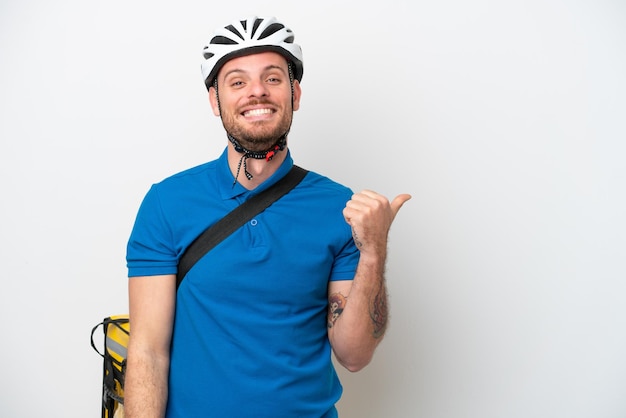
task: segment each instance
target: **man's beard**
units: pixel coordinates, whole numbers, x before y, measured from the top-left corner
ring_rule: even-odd
[[[266,126],[267,122],[261,121],[251,123],[249,128],[246,128],[239,123],[230,115],[222,117],[222,122],[226,132],[236,139],[243,147],[251,151],[263,152],[274,146],[281,137],[287,134],[290,128],[292,120],[292,112],[283,115],[279,124],[274,127]]]

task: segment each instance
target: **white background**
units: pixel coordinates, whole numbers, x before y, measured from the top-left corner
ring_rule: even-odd
[[[218,157],[226,142],[219,120],[212,116],[199,71],[202,46],[216,26],[250,14],[274,15],[290,25],[305,53],[302,107],[296,115],[289,143],[297,163],[357,189],[372,188],[390,197],[406,191],[414,196],[401,211],[391,231],[388,276],[392,313],[391,327],[371,366],[356,374],[341,372],[346,392],[339,405],[341,417],[508,418],[622,418],[626,416],[626,166],[626,5],[622,0],[428,1],[391,0],[374,4],[355,0],[303,2],[244,0],[236,2],[186,1],[0,1],[0,235],[2,276],[0,322],[2,373],[0,417],[99,417],[101,360],[88,344],[91,327],[110,314],[127,312],[125,245],[139,204],[150,184],[180,170]]]

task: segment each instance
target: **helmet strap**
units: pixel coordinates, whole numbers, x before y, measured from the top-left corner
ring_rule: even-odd
[[[242,146],[237,139],[233,137],[230,133],[226,133],[229,140],[233,145],[235,150],[241,154],[242,156],[238,164],[237,170],[233,184],[233,187],[236,183],[242,166],[243,164],[244,173],[247,179],[250,180],[254,177],[247,169],[247,158],[260,159],[264,159],[268,162],[272,160],[276,153],[283,150],[286,146],[287,132],[281,136],[275,144],[266,151],[251,151]]]
[[[290,82],[291,94],[291,102],[292,108],[293,110],[294,102],[294,76],[291,61],[287,61],[288,73]]]

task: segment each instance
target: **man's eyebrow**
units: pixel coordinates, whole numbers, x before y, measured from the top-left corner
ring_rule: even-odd
[[[286,73],[283,67],[279,65],[271,64],[267,66],[262,70],[265,72],[276,69],[281,71],[283,74],[287,74]],[[247,73],[244,69],[238,68],[234,68],[225,73],[223,77],[225,79],[229,76],[234,73],[243,73],[243,74]]]
[[[226,73],[223,76],[224,80],[225,79],[229,76],[234,73],[244,73],[246,72],[241,69],[236,68],[231,70],[230,70]]]
[[[284,73],[285,73],[285,71],[283,67],[278,65],[269,65],[263,70],[266,71],[267,71],[275,69],[279,70]]]

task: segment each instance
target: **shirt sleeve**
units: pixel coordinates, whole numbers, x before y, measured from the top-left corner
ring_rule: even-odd
[[[153,185],[144,198],[137,215],[127,246],[127,264],[129,277],[162,275],[169,274],[176,274],[177,270],[178,258],[173,241],[171,227],[164,216],[157,186]]]
[[[351,280],[354,278],[357,266],[360,256],[360,252],[356,246],[353,239],[350,227],[348,225],[347,230],[347,239],[345,244],[334,260],[330,277],[330,281]]]

